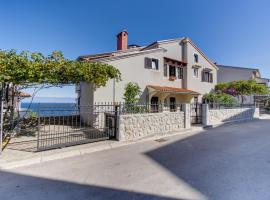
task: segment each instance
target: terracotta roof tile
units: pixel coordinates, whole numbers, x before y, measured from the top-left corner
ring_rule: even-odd
[[[199,93],[188,89],[180,88],[171,87],[163,86],[148,85],[146,86],[162,92],[169,92],[182,93],[186,93],[199,94]]]

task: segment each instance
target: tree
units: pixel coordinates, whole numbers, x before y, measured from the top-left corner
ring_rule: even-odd
[[[112,66],[104,63],[92,62],[76,60],[69,60],[65,58],[62,53],[58,51],[52,52],[52,54],[45,56],[40,53],[32,53],[25,51],[19,53],[14,50],[6,51],[0,49],[0,82],[2,86],[0,92],[1,100],[2,102],[4,98],[8,103],[10,98],[13,103],[15,96],[17,96],[20,90],[33,87],[37,88],[36,92],[43,88],[55,86],[61,86],[69,84],[77,84],[82,81],[94,84],[96,87],[105,86],[109,79],[114,79],[118,82],[121,78],[121,74],[119,70]],[[14,103],[8,106],[4,114],[10,119],[5,120],[10,122],[13,121]]]
[[[86,61],[70,60],[65,59],[62,53],[57,51],[46,57],[39,53],[30,53],[25,51],[18,53],[14,50],[9,51],[0,51],[0,83],[11,83],[18,86],[27,87],[34,85],[38,85],[42,84],[54,86],[60,86],[64,84],[74,84],[78,83],[82,81],[95,84],[97,87],[101,86],[105,86],[109,79],[113,79],[120,80],[121,75],[119,70],[110,65],[104,63],[90,62]]]
[[[139,95],[141,94],[141,90],[138,84],[136,83],[129,82],[125,87],[124,99],[126,103],[130,104],[131,103],[136,103],[139,99]]]
[[[269,94],[269,90],[266,85],[259,84],[254,80],[238,80],[240,81],[236,81],[225,83],[220,83],[216,85],[215,90],[218,92],[229,94],[233,96],[240,96],[241,98],[241,103],[244,103],[244,100],[246,95],[261,94]]]

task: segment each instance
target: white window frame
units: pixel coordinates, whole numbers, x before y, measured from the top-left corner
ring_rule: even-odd
[[[158,59],[152,58],[151,59],[151,69],[154,70],[158,71],[159,69],[159,63]]]
[[[199,78],[199,68],[195,68],[194,66],[193,71],[193,77],[198,78]]]
[[[176,67],[176,78],[180,80],[184,79],[184,68],[182,67],[178,67],[180,66]],[[178,76],[180,76],[179,72],[182,71],[181,77]]]

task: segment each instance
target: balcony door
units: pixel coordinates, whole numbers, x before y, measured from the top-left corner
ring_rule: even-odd
[[[169,67],[169,77],[176,77],[176,67],[171,65]]]

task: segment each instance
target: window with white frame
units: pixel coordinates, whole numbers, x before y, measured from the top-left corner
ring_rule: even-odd
[[[172,65],[169,65],[169,76],[172,77],[176,77],[176,67]]]
[[[213,74],[209,71],[202,71],[202,82],[214,83],[213,82]]]
[[[193,76],[197,78],[198,78],[199,73],[199,69],[197,68],[193,68]]]
[[[183,79],[183,68],[181,67],[177,67],[178,80],[179,79]]]
[[[152,57],[152,66],[151,64],[152,68],[152,69],[157,70],[159,69],[158,63],[158,59],[153,59]]]
[[[147,58],[146,56],[145,61],[145,68],[148,69],[159,70],[159,60],[154,58]]]

